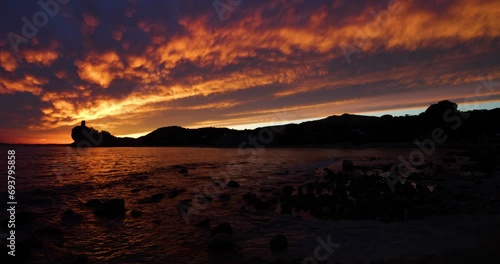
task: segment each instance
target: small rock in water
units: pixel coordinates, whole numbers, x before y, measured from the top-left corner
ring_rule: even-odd
[[[231,197],[231,195],[224,193],[220,195],[219,198],[220,200],[225,201],[229,201]]]
[[[150,197],[153,201],[159,201],[165,197],[165,194],[161,193],[158,193],[153,195]]]
[[[272,192],[274,189],[275,188],[269,187],[262,187],[261,186],[260,191],[264,193]]]
[[[112,217],[123,216],[126,210],[124,204],[124,199],[111,199],[102,203],[95,207],[94,211],[93,211],[96,216]]]
[[[232,228],[230,224],[226,222],[221,224],[220,224],[215,228],[211,231],[211,237],[221,233],[232,234]]]
[[[161,193],[157,193],[159,194],[155,194],[149,197],[144,198],[139,200],[138,203],[142,204],[147,203],[153,203],[158,202],[165,197],[165,194]]]
[[[286,203],[282,204],[281,205],[281,214],[292,214],[292,206],[290,204]]]
[[[98,199],[92,199],[88,201],[87,201],[85,205],[88,207],[95,207],[101,204],[100,200]]]
[[[188,172],[187,168],[181,168],[178,172],[178,173],[183,174],[187,174]]]
[[[278,234],[273,237],[270,242],[270,248],[274,253],[274,251],[278,251],[285,250],[288,246],[288,242],[286,236],[282,235],[283,234]]]
[[[342,169],[345,171],[350,171],[354,169],[354,165],[352,161],[348,160],[343,160],[342,165]]]
[[[292,196],[292,194],[294,190],[293,186],[285,186],[284,185],[283,190],[282,192],[284,197],[288,197]]]
[[[206,218],[208,219],[205,219],[195,224],[195,226],[207,228],[209,228],[210,224],[210,219]]]
[[[232,188],[236,188],[240,187],[240,184],[237,182],[232,180],[228,182],[227,187]]]
[[[198,202],[203,204],[204,203],[210,202],[214,199],[211,196],[207,195],[203,195],[205,194],[198,196],[197,199]]]
[[[230,234],[224,233],[220,233],[210,238],[209,242],[208,251],[212,253],[225,253],[232,252],[236,249],[236,244],[234,240]]]
[[[173,198],[186,191],[186,189],[178,188],[176,188],[172,190],[167,194],[168,199],[169,198]]]
[[[258,199],[256,195],[256,194],[249,192],[247,192],[247,193],[243,195],[243,199],[247,201],[247,203],[251,204],[256,203],[254,202],[258,200]]]
[[[80,214],[76,213],[72,210],[71,209],[67,209],[67,210],[63,212],[62,217],[61,216],[62,221],[69,222],[75,222],[79,221],[83,219],[83,216]]]
[[[258,199],[254,202],[254,206],[256,210],[267,210],[271,209],[272,206],[271,205],[269,202],[263,201],[261,199],[257,198]]]
[[[456,158],[454,157],[444,157],[443,160],[444,163],[453,163],[457,162]]]
[[[135,210],[132,210],[130,214],[131,214],[132,217],[138,217],[142,216],[143,212],[142,212],[138,210],[134,209]]]
[[[193,200],[191,199],[185,199],[183,200],[179,203],[185,204],[191,206],[192,206],[193,202]]]

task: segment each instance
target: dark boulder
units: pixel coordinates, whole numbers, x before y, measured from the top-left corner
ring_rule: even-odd
[[[421,174],[417,173],[413,173],[406,178],[406,179],[410,181],[417,181],[422,179]]]
[[[143,212],[134,209],[134,210],[131,211],[130,215],[133,217],[139,217],[143,215]]]
[[[186,168],[181,168],[178,172],[178,173],[183,174],[187,174],[188,173],[188,169]]]
[[[292,207],[289,203],[285,203],[280,205],[281,210],[281,214],[292,214]]]
[[[85,206],[93,208],[101,204],[100,200],[98,199],[92,199],[88,201],[85,204]]]
[[[186,191],[186,189],[178,188],[176,188],[172,190],[167,194],[168,199],[169,198],[173,198],[177,196]]]
[[[246,202],[247,200],[247,203],[251,204],[255,203],[255,201],[259,199],[257,198],[256,194],[249,192],[247,192],[247,193],[243,195],[243,198]]]
[[[158,193],[153,195],[150,197],[153,201],[157,202],[155,201],[159,201],[165,197],[165,194],[161,193]]]
[[[275,190],[275,188],[269,187],[261,187],[260,190],[260,192],[267,193],[271,192]]]
[[[444,157],[443,159],[443,163],[456,163],[457,161],[456,157]]]
[[[294,190],[294,187],[292,186],[284,186],[282,192],[284,197],[287,198],[291,197]]]
[[[271,203],[264,201],[258,198],[257,199],[254,203],[254,206],[256,210],[270,210],[272,208]]]
[[[208,251],[215,254],[218,253],[230,253],[234,251],[236,247],[236,244],[234,240],[230,234],[224,233],[220,233],[210,238],[208,247]]]
[[[232,188],[236,188],[240,187],[240,184],[237,182],[232,180],[228,182],[227,187]]]
[[[220,195],[219,198],[221,201],[229,201],[231,197],[231,195],[224,193]]]
[[[352,161],[348,160],[343,160],[342,165],[343,172],[344,171],[352,171],[354,169],[354,165]]]
[[[108,217],[112,217],[123,216],[126,212],[124,199],[111,199],[102,203],[95,207],[93,213],[97,216]]]
[[[196,226],[205,228],[209,228],[210,226],[210,219],[206,218],[208,219],[205,219],[194,224]]]
[[[210,235],[211,237],[221,233],[232,234],[232,228],[230,224],[226,222],[221,224],[220,224],[212,230]]]
[[[185,199],[183,200],[179,203],[185,204],[191,206],[192,206],[193,202],[193,200],[191,199]]]
[[[270,248],[274,253],[274,251],[278,251],[285,250],[288,246],[288,242],[286,236],[285,236],[281,234],[277,234],[271,239],[270,244]]]
[[[70,209],[66,209],[68,210],[64,211],[61,217],[61,220],[65,222],[77,222],[83,219],[83,215],[76,213],[72,210]]]
[[[149,197],[143,198],[138,201],[139,204],[152,203],[158,202],[165,197],[165,194],[161,193],[157,193],[159,194],[155,194]]]

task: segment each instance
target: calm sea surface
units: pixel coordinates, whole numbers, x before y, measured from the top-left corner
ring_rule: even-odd
[[[34,229],[47,226],[60,228],[64,234],[64,246],[60,247],[47,243],[43,249],[33,252],[39,257],[40,263],[51,263],[50,259],[63,253],[84,254],[97,263],[202,263],[215,262],[206,250],[210,231],[192,224],[204,219],[210,219],[212,227],[223,222],[230,222],[235,230],[234,234],[242,257],[250,257],[254,254],[269,254],[269,240],[275,230],[281,229],[280,222],[274,218],[277,212],[259,212],[245,207],[242,195],[248,192],[254,192],[260,197],[270,197],[284,185],[302,182],[317,177],[315,171],[327,166],[335,170],[343,159],[353,160],[355,164],[394,162],[399,154],[408,155],[411,149],[328,149],[296,148],[247,150],[203,148],[101,148],[79,149],[64,147],[19,146],[14,148],[16,152],[16,198],[18,202],[17,211],[39,214],[35,220],[18,228],[18,241],[29,239]],[[124,198],[127,213],[123,219],[106,219],[93,216],[91,209],[84,206],[84,202],[95,198],[99,199]],[[195,199],[198,192],[213,196],[213,200],[208,205],[189,216],[189,225],[177,210],[177,204],[184,199]],[[163,199],[158,203],[138,204],[137,200],[158,193],[168,193],[175,188],[187,189],[177,197]],[[85,216],[80,224],[70,226],[61,225],[61,215],[67,208]],[[217,178],[230,179],[239,182],[242,187],[235,189],[216,189],[213,184]],[[302,219],[297,216],[289,216],[295,225],[296,238],[292,235],[289,239],[300,239]],[[1,202],[6,203],[6,177],[0,182]],[[133,218],[129,214],[134,208],[145,213],[141,217]],[[220,201],[217,196],[227,192],[232,198],[227,202]],[[185,175],[178,173],[180,167],[186,167],[190,172]],[[1,151],[7,156],[7,148],[2,146]],[[2,168],[3,176],[8,168]]]

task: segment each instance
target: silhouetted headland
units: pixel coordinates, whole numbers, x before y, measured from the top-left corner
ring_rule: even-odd
[[[445,100],[432,105],[424,112],[418,115],[394,117],[390,115],[386,115],[379,117],[344,114],[340,116],[331,116],[323,119],[295,124],[257,128],[252,130],[240,130],[210,127],[206,128],[190,129],[177,126],[162,127],[146,135],[136,139],[115,137],[106,131],[98,131],[86,125],[83,120],[81,126],[73,127],[71,136],[75,142],[70,145],[83,147],[140,146],[195,146],[218,147],[237,147],[250,137],[257,137],[262,128],[272,131],[273,140],[265,146],[293,146],[308,145],[351,144],[357,145],[375,143],[408,143],[429,138],[436,129],[442,129],[442,133],[446,136],[446,143],[496,143],[500,142],[500,113],[500,108],[489,110],[458,111],[455,103]]]

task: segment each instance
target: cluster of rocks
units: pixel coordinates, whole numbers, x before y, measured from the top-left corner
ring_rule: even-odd
[[[338,220],[342,219],[357,220],[372,219],[386,222],[403,221],[414,219],[421,219],[430,215],[442,215],[476,213],[480,211],[498,210],[498,197],[482,197],[480,193],[472,190],[481,181],[461,181],[454,179],[449,182],[459,183],[454,186],[443,182],[443,178],[434,176],[442,173],[443,166],[430,163],[423,165],[436,169],[433,177],[423,173],[414,173],[405,178],[399,178],[392,172],[390,177],[385,177],[376,173],[363,171],[360,167],[356,167],[352,161],[346,160],[342,164],[342,171],[335,172],[325,167],[321,180],[316,180],[295,186],[285,186],[279,191],[275,191],[271,197],[261,198],[254,193],[249,192],[243,195],[243,199],[256,210],[277,210],[283,214],[292,214],[296,211],[305,211],[316,218],[328,220]],[[495,203],[496,207],[480,207],[486,199],[486,204]],[[436,180],[430,185],[430,179]]]
[[[182,215],[186,214],[192,207],[197,205],[201,205],[207,202],[211,202],[214,198],[212,195],[204,194],[196,194],[195,197],[194,202],[193,199],[185,199],[180,202],[177,204],[177,208],[181,214]],[[225,187],[233,189],[238,188],[241,186],[240,185],[237,181],[231,180],[225,185]],[[225,202],[229,201],[231,199],[231,195],[226,193],[221,193],[218,197],[220,201]],[[216,182],[213,184],[220,187],[220,183]],[[181,192],[185,191],[183,188]]]
[[[229,223],[225,222],[225,223],[220,224],[211,230],[210,237],[208,245],[208,249],[209,253],[214,254],[225,254],[232,253],[236,250],[237,246],[236,242],[232,235],[233,233],[233,228]],[[277,252],[286,250],[288,247],[288,240],[286,236],[282,234],[278,234],[271,238],[269,243],[269,247],[272,252]],[[199,226],[208,227],[211,222],[207,219],[202,221],[197,224]]]
[[[32,256],[30,252],[34,249],[42,250],[49,242],[58,248],[63,248],[64,244],[64,234],[61,228],[53,227],[43,227],[35,230],[32,234],[31,239],[24,241],[20,241],[19,246],[19,252],[23,252],[19,259],[24,260],[27,264]],[[94,215],[98,217],[111,218],[119,218],[124,217],[127,211],[125,207],[125,200],[116,198],[106,200],[90,199],[83,205],[87,208],[91,209]],[[77,263],[82,264],[89,263],[89,258],[84,255],[71,253],[62,251],[63,255],[53,256],[56,263]],[[71,209],[66,209],[61,215],[60,221],[63,226],[70,226],[79,224],[84,218],[83,214],[78,213]],[[30,213],[20,212],[18,215],[19,222],[25,224],[29,224],[40,216],[35,213]],[[138,200],[137,204],[153,203],[158,202],[166,196],[164,193],[159,193]],[[174,197],[185,191],[185,189],[175,189],[167,194],[168,197]],[[130,211],[131,217],[139,217],[144,213],[135,209]],[[139,192],[141,189],[135,189],[131,192]],[[8,225],[5,221],[1,225]]]

